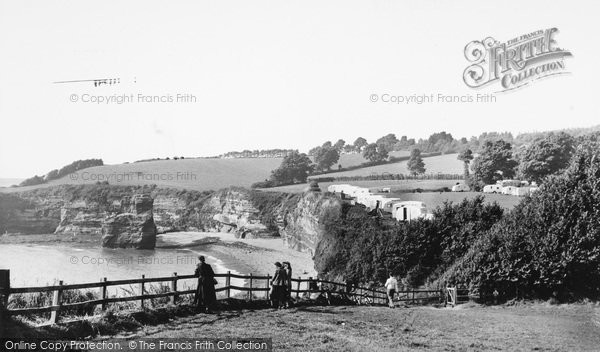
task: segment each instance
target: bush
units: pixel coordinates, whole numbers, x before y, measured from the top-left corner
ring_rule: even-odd
[[[449,279],[476,288],[482,296],[490,295],[495,288],[505,297],[532,297],[546,299],[556,295],[559,300],[571,300],[585,297],[595,299],[600,298],[600,206],[600,143],[588,141],[579,147],[567,171],[561,175],[549,177],[537,192],[524,200],[487,233],[474,243],[465,256],[444,275]]]
[[[418,286],[435,279],[455,261],[468,251],[471,243],[476,240],[481,233],[487,231],[502,217],[503,209],[497,204],[485,204],[483,196],[472,199],[466,199],[457,204],[447,203],[435,210],[433,220],[418,220],[407,223],[399,223],[394,220],[369,216],[365,210],[360,207],[343,204],[341,215],[322,219],[326,233],[317,246],[315,257],[315,266],[320,275],[332,279],[343,280],[348,279],[366,283],[371,280],[384,281],[389,273],[408,278],[412,286]]]

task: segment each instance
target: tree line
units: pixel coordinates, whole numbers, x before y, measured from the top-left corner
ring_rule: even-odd
[[[464,178],[473,189],[480,190],[487,184],[492,184],[499,180],[515,178],[542,183],[546,177],[560,172],[567,167],[576,149],[587,137],[586,136],[574,137],[564,132],[551,132],[538,137],[527,144],[516,146],[505,140],[486,141],[481,147],[477,156],[472,150],[468,148],[461,151],[457,158],[464,162]]]
[[[44,176],[40,176],[36,175],[33,177],[26,179],[19,184],[19,186],[29,186],[46,183],[52,180],[58,179],[62,177],[77,171],[87,168],[96,166],[100,166],[104,165],[102,159],[86,159],[84,160],[78,160],[71,163],[65,166],[60,169],[54,169],[49,172]]]
[[[496,292],[501,299],[522,298],[553,298],[563,302],[585,298],[600,299],[600,186],[600,133],[583,137],[574,138],[576,143],[567,167],[559,173],[546,176],[538,192],[524,198],[514,209],[507,211],[495,203],[488,203],[480,196],[453,203],[447,202],[433,211],[433,220],[419,220],[403,223],[372,216],[359,207],[343,204],[341,213],[332,211],[323,218],[324,236],[315,253],[315,265],[321,276],[331,279],[361,282],[383,282],[390,273],[399,276],[410,286],[432,286],[457,285],[466,287],[485,298]]]

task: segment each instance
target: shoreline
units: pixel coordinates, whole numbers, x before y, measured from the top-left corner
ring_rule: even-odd
[[[5,245],[4,249],[9,256],[6,265],[17,262],[13,276],[15,284],[27,286],[35,285],[44,286],[44,280],[64,280],[70,283],[81,283],[89,281],[85,275],[74,276],[64,273],[75,265],[68,262],[70,257],[78,258],[88,274],[95,278],[96,274],[113,278],[125,279],[130,277],[123,275],[124,270],[119,270],[120,276],[113,269],[126,264],[133,276],[144,274],[148,277],[166,275],[163,271],[191,274],[195,270],[198,255],[205,255],[208,262],[216,273],[225,273],[229,271],[233,274],[262,276],[273,275],[275,269],[274,262],[290,261],[293,271],[293,277],[316,277],[313,260],[310,254],[296,251],[285,247],[282,238],[239,239],[230,233],[184,232],[175,232],[158,235],[155,250],[115,249],[105,249],[101,247],[96,236],[83,235],[79,236],[49,235],[0,235],[0,246]],[[20,252],[37,254],[27,260],[34,262],[49,253],[52,263],[45,267],[40,275],[32,276],[25,266],[18,263],[19,259],[10,254]],[[84,257],[105,260],[104,265],[90,265],[82,262]],[[170,264],[171,268],[156,269],[163,263]],[[174,264],[181,258],[185,259],[184,266]],[[236,284],[246,285],[245,280],[239,280]],[[17,246],[14,253],[10,246]]]
[[[313,260],[310,254],[301,252],[285,247],[282,238],[238,239],[234,234],[228,233],[198,232],[175,232],[160,235],[156,248],[169,248],[188,249],[201,254],[201,248],[208,245],[210,252],[217,253],[217,257],[225,263],[233,263],[238,272],[246,275],[251,273],[257,275],[272,275],[275,269],[274,262],[290,261],[294,277],[303,276],[317,276]]]

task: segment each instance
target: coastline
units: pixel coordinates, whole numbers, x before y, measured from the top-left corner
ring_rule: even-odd
[[[175,232],[158,235],[157,248],[174,248],[187,249],[199,255],[202,254],[202,248],[206,248],[222,262],[217,264],[236,271],[242,274],[268,275],[274,272],[274,262],[290,261],[294,277],[301,276],[305,277],[317,275],[311,255],[285,247],[281,238],[238,239],[234,234],[228,233],[196,232]]]
[[[294,277],[316,277],[313,260],[309,254],[296,251],[285,247],[281,238],[258,239],[239,239],[230,233],[175,232],[158,235],[156,250],[114,249],[102,248],[97,237],[93,236],[35,235],[0,235],[0,248],[6,257],[4,263],[6,267],[12,269],[11,278],[17,286],[47,285],[57,280],[63,280],[68,283],[83,283],[106,277],[113,279],[126,279],[144,274],[148,277],[169,275],[174,272],[185,274],[193,273],[199,255],[205,255],[216,273],[225,273],[229,271],[234,274],[264,276],[273,274],[275,261],[290,261]],[[39,270],[31,271],[28,266],[41,264],[42,259],[47,265],[40,266]],[[236,284],[246,285],[245,280],[236,280]]]

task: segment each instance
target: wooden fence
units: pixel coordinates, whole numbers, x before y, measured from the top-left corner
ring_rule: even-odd
[[[168,297],[171,304],[177,304],[182,296],[195,294],[196,289],[178,290],[178,281],[198,278],[194,275],[178,275],[174,272],[172,276],[163,277],[147,278],[143,275],[137,279],[111,280],[103,279],[97,282],[65,285],[60,280],[58,285],[14,288],[10,286],[10,275],[9,270],[0,270],[0,314],[17,315],[31,315],[43,313],[50,313],[50,324],[58,323],[60,319],[60,313],[66,309],[95,307],[99,305],[104,312],[111,303],[134,301],[139,301],[139,307],[142,311],[147,306],[147,300]],[[364,287],[354,287],[352,291],[348,292],[346,284],[318,279],[297,277],[292,279],[291,295],[297,299],[303,294],[322,294],[339,296],[359,302],[378,305],[384,305],[388,303],[386,292],[382,290]],[[216,287],[216,293],[223,292],[220,298],[230,298],[233,291],[247,292],[246,300],[260,299],[269,300],[271,276],[239,275],[228,272],[223,274],[215,274],[215,278],[225,278],[225,285]],[[52,305],[43,307],[17,308],[8,308],[10,294],[38,293],[42,292],[52,292]],[[444,290],[404,290],[399,292],[396,301],[416,303],[429,303],[433,301],[442,302],[448,301],[448,293]],[[64,302],[63,293],[68,290],[79,290],[82,289],[99,289],[99,298],[81,302],[71,303]],[[140,294],[122,297],[108,297],[108,287],[120,285],[138,285]],[[148,293],[148,285],[152,283],[167,283],[168,292]],[[245,285],[233,285],[230,279],[238,279],[245,280]]]

